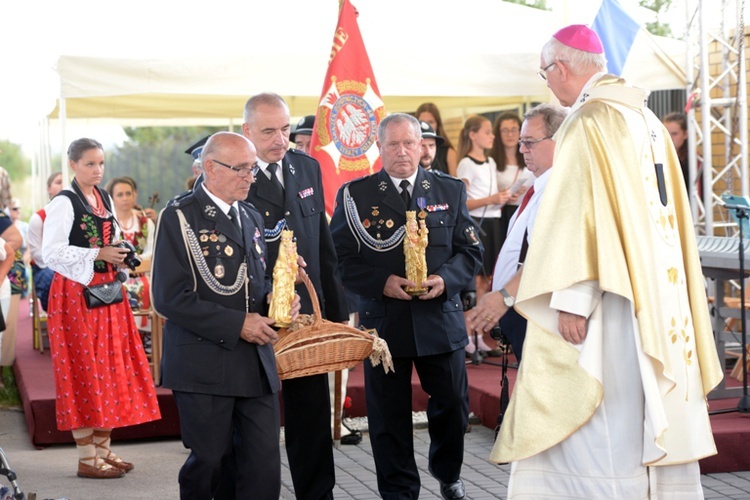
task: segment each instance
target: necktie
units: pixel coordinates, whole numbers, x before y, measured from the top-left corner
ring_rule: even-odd
[[[284,193],[284,189],[279,180],[276,174],[276,172],[279,167],[278,163],[272,163],[268,165],[268,170],[271,175],[270,181],[275,195],[283,199]]]
[[[534,191],[534,186],[532,185],[528,191],[526,193],[518,210],[518,213],[517,218],[521,214],[527,205],[529,201],[533,195]]]
[[[239,220],[239,216],[237,210],[234,206],[230,206],[230,208],[228,214],[230,219],[235,226],[241,234],[241,229]]]
[[[400,182],[401,192],[401,197],[405,204],[407,208],[410,206],[411,197],[409,193],[408,188],[410,186],[410,182],[405,179]]]

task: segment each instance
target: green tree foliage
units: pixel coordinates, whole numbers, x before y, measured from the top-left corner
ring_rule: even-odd
[[[31,165],[30,160],[24,155],[20,146],[5,140],[0,140],[0,165],[7,170],[12,182],[16,183],[21,181],[29,175],[31,171]]]
[[[192,158],[184,152],[188,147],[204,137],[226,128],[220,127],[141,127],[137,128],[126,128],[125,132],[129,139],[121,146],[107,154],[104,184],[113,177],[130,176],[136,180],[138,187],[138,200],[140,205],[149,207],[151,198],[157,192],[159,201],[153,205],[158,209],[163,208],[172,197],[186,190],[186,180],[192,176]]]
[[[131,127],[123,129],[131,142],[143,147],[151,145],[155,145],[170,141],[187,142],[186,147],[203,137],[225,129],[220,127]]]
[[[639,5],[642,7],[654,12],[656,20],[653,22],[649,22],[645,23],[645,27],[651,34],[659,36],[672,36],[672,30],[668,23],[662,23],[660,19],[660,15],[665,13],[672,8],[673,0],[639,0]]]
[[[513,3],[543,10],[549,10],[546,4],[546,0],[503,0],[507,2]]]

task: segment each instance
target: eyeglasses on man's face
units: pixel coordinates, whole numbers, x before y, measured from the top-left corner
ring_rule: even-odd
[[[558,61],[553,61],[553,62],[546,66],[547,67],[541,68],[537,73],[540,78],[545,81],[547,80],[546,72],[554,66],[557,62]]]
[[[535,145],[545,140],[550,139],[553,137],[551,136],[546,136],[539,139],[530,140],[528,139],[520,140],[518,141],[519,145],[524,147],[530,150]]]
[[[257,170],[257,165],[249,167],[238,167],[227,164],[215,159],[210,160],[214,162],[237,173],[238,177],[242,178],[246,178],[252,174]]]

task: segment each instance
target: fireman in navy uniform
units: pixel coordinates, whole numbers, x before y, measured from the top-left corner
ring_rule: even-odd
[[[348,312],[339,275],[335,250],[326,218],[320,166],[317,161],[297,150],[289,149],[290,120],[288,107],[282,98],[275,94],[265,93],[254,96],[247,101],[244,112],[243,134],[257,147],[259,169],[247,200],[258,208],[265,220],[265,234],[268,247],[267,261],[269,269],[273,268],[277,256],[281,229],[286,228],[294,231],[298,253],[306,262],[305,270],[313,283],[319,298],[322,313],[329,321],[344,322],[348,321]],[[285,442],[296,498],[315,500],[332,498],[335,478],[330,420],[331,412],[327,374],[284,380],[282,386],[285,435]],[[310,298],[304,286],[298,286],[303,313],[313,313]]]
[[[429,470],[439,481],[443,498],[454,499],[466,498],[460,475],[464,450],[464,434],[468,421],[468,389],[464,357],[467,338],[460,293],[472,280],[480,265],[483,251],[467,209],[465,188],[461,181],[438,172],[426,171],[418,166],[422,141],[419,121],[408,114],[393,114],[383,120],[378,129],[378,142],[383,168],[380,172],[345,184],[338,193],[331,227],[344,284],[360,296],[359,313],[362,325],[376,330],[388,343],[395,367],[395,373],[386,374],[365,359],[366,396],[369,431],[375,461],[380,495],[386,499],[418,498],[420,489],[419,473],[414,459],[411,412],[411,367],[416,367],[423,388],[430,396],[427,410],[431,441],[429,456]],[[418,297],[409,296],[402,288],[416,285],[405,278],[405,261],[403,244],[406,209],[419,211],[429,230],[426,252],[428,293]]]
[[[163,337],[162,385],[173,390],[180,417],[182,440],[191,453],[179,473],[180,495],[182,499],[205,499],[213,497],[219,482],[222,462],[233,449],[238,471],[233,487],[237,498],[279,499],[280,489],[279,411],[277,393],[281,385],[276,370],[272,342],[278,338],[271,319],[264,316],[271,284],[265,273],[267,265],[262,216],[244,200],[253,180],[252,171],[256,158],[254,146],[240,134],[220,132],[210,138],[202,153],[206,182],[162,211],[157,228],[152,275],[153,302],[157,311],[167,319]],[[232,446],[235,434],[240,445]]]

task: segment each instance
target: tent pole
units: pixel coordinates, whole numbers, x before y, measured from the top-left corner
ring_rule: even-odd
[[[69,173],[67,166],[67,154],[66,119],[66,99],[61,97],[59,100],[59,115],[60,129],[61,145],[60,149],[61,153],[61,164],[62,180],[63,186],[67,186],[70,184]]]

